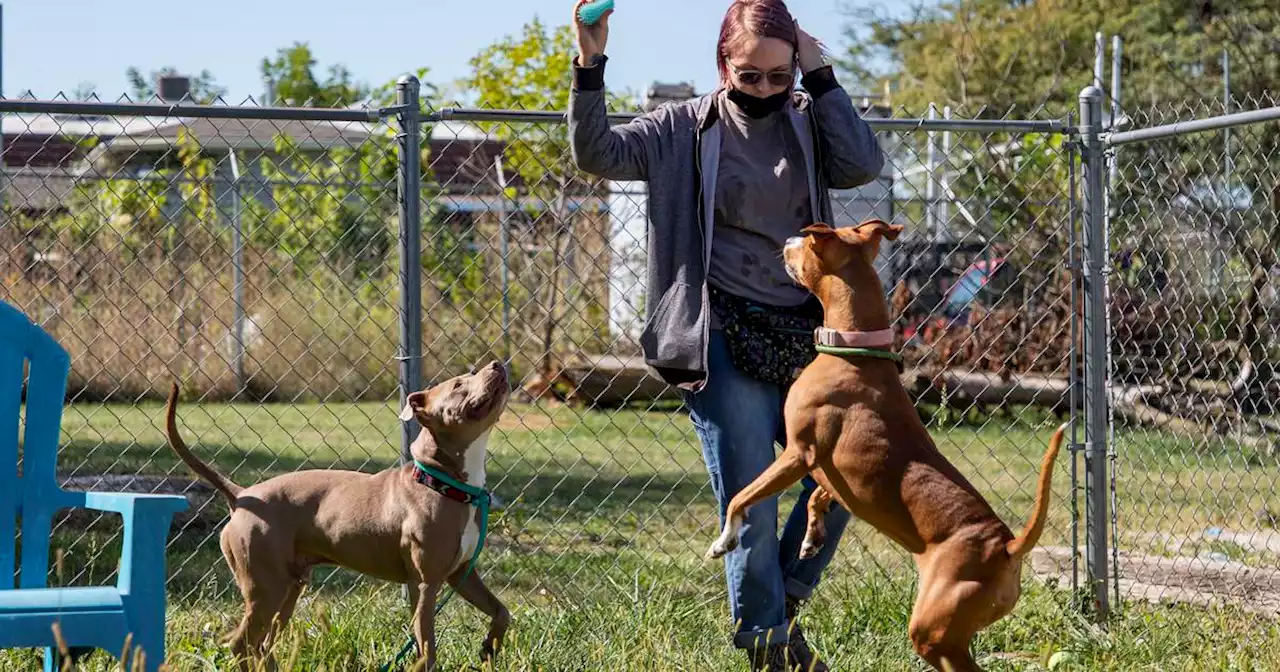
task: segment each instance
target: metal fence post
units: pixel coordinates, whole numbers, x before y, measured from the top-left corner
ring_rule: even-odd
[[[1106,450],[1109,409],[1106,380],[1108,349],[1106,324],[1107,312],[1104,278],[1107,256],[1104,219],[1106,168],[1103,144],[1101,140],[1103,91],[1097,86],[1090,85],[1079,94],[1081,125],[1083,179],[1083,246],[1084,322],[1083,326],[1084,364],[1086,556],[1087,578],[1093,595],[1096,618],[1104,619],[1109,612],[1107,535],[1108,529],[1108,463]]]
[[[933,242],[940,242],[943,237],[940,232],[942,228],[938,211],[938,179],[939,157],[940,148],[937,139],[937,131],[930,130],[926,132],[927,148],[927,163],[928,177],[925,187],[926,209],[926,227]],[[930,103],[928,111],[928,120],[937,121],[937,109],[935,104]]]
[[[242,230],[242,214],[241,175],[236,153],[234,149],[228,151],[232,174],[231,194],[232,208],[231,220],[232,230],[233,298],[234,302],[233,325],[234,348],[233,363],[237,386],[236,398],[246,393],[245,342],[244,268],[243,263],[244,248]]]
[[[499,187],[501,193],[498,200],[502,209],[500,213],[500,243],[502,310],[501,323],[503,338],[503,362],[509,365],[512,359],[510,336],[511,315],[510,290],[509,215],[506,210],[508,185],[503,164],[503,156],[501,152],[493,158]],[[512,197],[512,212],[519,212],[519,204]]]
[[[420,209],[422,194],[421,171],[421,148],[420,81],[412,75],[404,75],[396,81],[396,94],[398,131],[398,171],[400,278],[400,385],[399,408],[403,408],[409,394],[422,386],[421,237]],[[410,447],[420,428],[416,421],[402,422],[401,464],[411,462]]]

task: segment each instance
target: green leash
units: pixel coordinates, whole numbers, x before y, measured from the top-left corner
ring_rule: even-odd
[[[832,346],[816,344],[815,348],[819,353],[843,357],[850,357],[859,356],[895,361],[901,373],[904,367],[904,359],[902,355],[892,351],[862,348]]]
[[[480,513],[480,524],[479,535],[474,552],[468,565],[459,582],[466,581],[476,566],[487,537],[491,498],[490,494],[487,490],[463,483],[438,470],[415,460],[415,480],[439,492],[446,497],[478,508]],[[380,672],[388,672],[393,668],[402,669],[404,661],[416,647],[416,640],[412,635],[393,660],[380,668]],[[435,611],[437,615],[455,592],[450,590],[436,606]]]

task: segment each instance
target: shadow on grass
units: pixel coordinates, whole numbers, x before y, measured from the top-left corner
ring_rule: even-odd
[[[279,474],[305,469],[325,468],[348,469],[372,472],[390,465],[393,459],[382,456],[374,457],[363,454],[342,456],[336,451],[326,451],[322,457],[310,458],[296,450],[278,452],[265,448],[263,443],[248,448],[228,442],[192,441],[192,449],[201,458],[239,482],[250,484]],[[154,441],[106,441],[87,439],[72,439],[61,446],[58,458],[59,472],[83,474],[188,474],[186,467],[162,439]]]
[[[664,566],[676,558],[697,559],[689,540],[716,515],[704,474],[535,473],[518,469],[506,474],[497,489],[506,506],[493,517],[491,545],[482,562],[499,572],[498,586],[511,585],[528,591],[601,579],[599,563],[626,568],[618,577],[649,564]],[[238,596],[219,549],[218,536],[228,508],[220,498],[204,489],[201,502],[193,503],[192,516],[171,526],[167,552],[170,595],[182,601]],[[61,561],[51,572],[53,585],[101,585],[113,582],[121,548],[121,525],[118,517],[89,515],[59,525],[51,542],[51,557]],[[338,569],[319,568],[313,580],[327,591],[352,589],[362,581],[356,574]]]

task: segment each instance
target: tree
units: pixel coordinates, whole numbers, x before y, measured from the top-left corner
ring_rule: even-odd
[[[261,71],[264,79],[271,83],[275,99],[271,103],[290,106],[325,107],[341,107],[360,103],[369,93],[368,87],[354,81],[349,70],[342,63],[329,66],[327,77],[322,81],[314,74],[317,62],[307,42],[296,42],[292,45],[279,49],[274,59],[264,58],[261,64]]]
[[[569,202],[570,196],[591,194],[592,186],[576,168],[570,154],[566,127],[560,124],[484,124],[485,129],[504,141],[502,162],[509,183],[521,186],[508,189],[508,197],[524,196],[526,213],[530,220],[529,243],[540,251],[537,278],[532,291],[541,291],[540,339],[541,350],[536,367],[546,381],[556,377],[554,347],[557,332],[564,317],[562,307],[562,277],[571,249],[574,225]],[[508,36],[484,49],[470,61],[472,73],[463,85],[478,107],[526,110],[567,110],[574,42],[570,26],[548,27],[535,17],[518,36]],[[615,109],[626,104],[616,96],[610,103]]]
[[[852,12],[843,66],[863,88],[887,87],[910,115],[922,115],[929,103],[954,106],[961,117],[1063,117],[1077,108],[1076,95],[1092,78],[1095,31],[1123,36],[1123,110],[1133,126],[1150,126],[1222,112],[1223,51],[1230,55],[1232,98],[1243,108],[1275,105],[1270,93],[1280,79],[1280,7],[1272,0],[1115,0],[1104,4],[1079,0],[953,0],[894,15],[867,10]],[[1112,186],[1111,240],[1124,240],[1153,262],[1163,256],[1171,228],[1188,222],[1231,246],[1219,267],[1244,279],[1242,292],[1227,301],[1202,301],[1202,297],[1153,292],[1160,307],[1142,309],[1165,317],[1155,330],[1172,354],[1161,361],[1165,398],[1220,428],[1229,408],[1262,410],[1276,391],[1276,364],[1262,296],[1277,267],[1280,238],[1280,130],[1271,124],[1234,128],[1234,167],[1225,168],[1223,134],[1189,135],[1121,150],[1122,177]],[[961,136],[960,143],[978,157],[962,166],[957,183],[995,212],[1003,202],[1009,231],[1044,221],[1063,229],[1062,217],[1045,218],[1030,205],[1044,196],[1061,201],[1063,176],[1047,176],[1026,153],[1033,139]],[[1216,390],[1226,402],[1210,405],[1171,392]],[[995,155],[990,149],[1008,138],[1021,143],[1016,161]],[[1239,373],[1198,344],[1216,340]],[[1223,207],[1224,194],[1247,194],[1249,206]],[[918,138],[905,138],[907,148],[922,156]],[[1231,384],[1197,380],[1192,376],[1226,378]],[[1159,277],[1164,269],[1147,269],[1148,274]]]
[[[133,100],[141,102],[152,100],[158,96],[156,86],[160,77],[179,75],[178,71],[173,66],[167,66],[158,70],[152,70],[148,78],[144,78],[137,67],[131,67],[127,70],[126,75],[132,90]],[[198,75],[191,78],[190,102],[201,104],[209,104],[217,101],[226,94],[226,89],[217,84],[212,74],[208,70],[204,70]]]
[[[1103,4],[1078,0],[953,0],[941,3],[920,3],[905,13],[895,15],[874,7],[847,8],[846,49],[840,63],[860,87],[878,91],[887,84],[894,98],[914,114],[921,114],[929,103],[953,106],[964,116],[1032,115],[1045,113],[1061,117],[1077,107],[1077,93],[1091,81],[1095,32],[1124,37],[1124,96],[1130,104],[1205,98],[1210,91],[1220,91],[1222,49],[1229,49],[1233,60],[1232,89],[1244,95],[1273,87],[1280,69],[1276,46],[1280,37],[1280,8],[1268,0],[1238,0],[1214,3],[1207,0],[1116,0]]]
[[[394,134],[389,128],[354,147],[335,147],[317,155],[299,151],[294,140],[282,134],[277,137],[271,154],[259,159],[258,169],[269,188],[270,206],[258,198],[245,199],[246,237],[261,247],[278,251],[303,272],[311,272],[322,264],[329,266],[337,276],[351,280],[372,277],[386,270],[386,258],[393,253],[393,224],[396,211],[395,193],[385,187],[394,182],[397,166]]]

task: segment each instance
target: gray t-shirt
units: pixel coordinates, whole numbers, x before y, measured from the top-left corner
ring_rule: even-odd
[[[813,222],[807,173],[801,147],[785,110],[761,119],[750,118],[722,94],[717,101],[723,131],[715,198],[713,235],[708,281],[716,287],[731,294],[773,306],[797,306],[809,297],[808,291],[793,282],[787,274],[781,257],[786,239]]]

